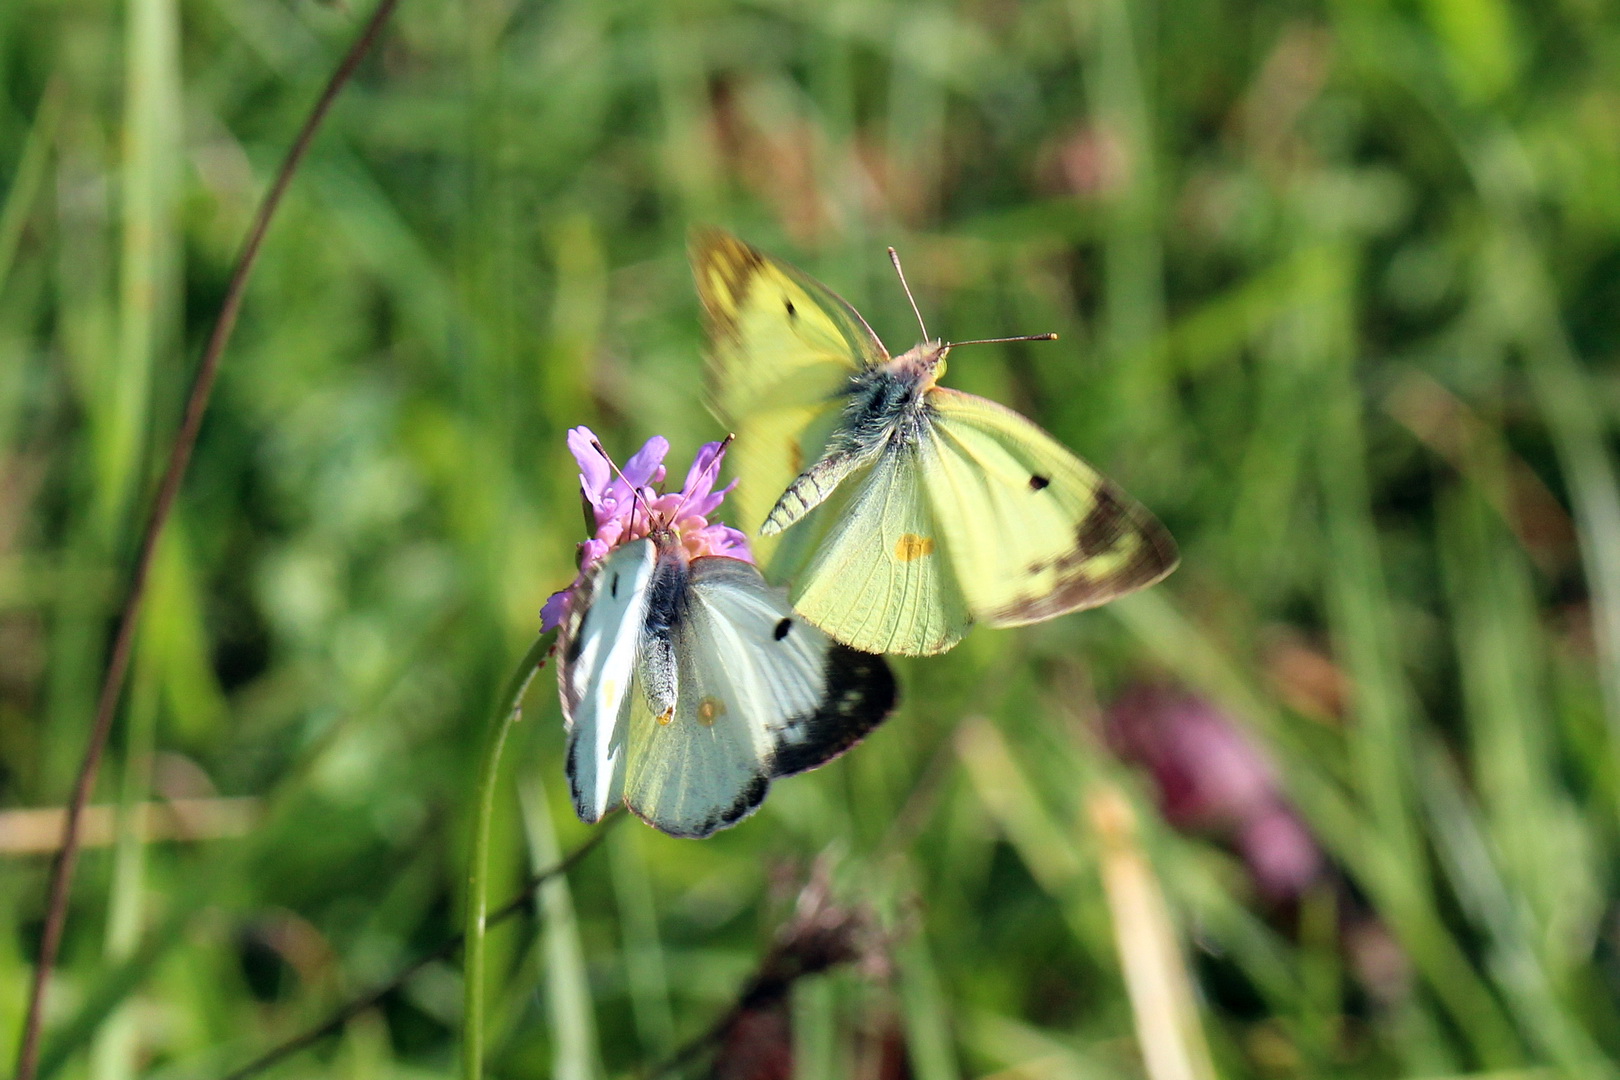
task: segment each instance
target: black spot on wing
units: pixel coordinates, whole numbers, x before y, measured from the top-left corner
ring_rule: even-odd
[[[784,297],[784,303],[786,312],[790,319],[796,319],[797,313],[795,306],[790,299]]]
[[[773,632],[773,640],[780,641],[786,638],[792,627],[792,619],[788,617],[784,617],[775,626]]]
[[[620,574],[616,571],[612,578],[610,588],[610,594],[613,599],[617,599],[620,579]]]
[[[1028,484],[1032,491],[1041,491],[1051,484],[1050,478],[1037,474],[1032,474],[1029,479]]]
[[[856,744],[887,717],[896,704],[898,693],[892,671],[881,656],[865,653],[834,642],[824,665],[824,694],[814,714],[791,721],[779,739],[771,770],[774,777],[788,776],[820,766]]]

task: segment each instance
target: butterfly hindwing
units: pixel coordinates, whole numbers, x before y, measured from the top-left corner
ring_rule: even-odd
[[[1177,564],[1176,544],[1153,515],[1032,422],[1009,409],[977,396],[936,387],[929,392],[933,420],[924,439],[923,470],[926,493],[940,522],[951,567],[974,617],[992,626],[1022,625],[1095,606],[1163,579]]]
[[[863,652],[926,655],[945,651],[963,636],[971,622],[970,609],[945,551],[943,524],[923,487],[922,446],[896,443],[881,453],[874,463],[842,482],[834,495],[788,532],[801,529],[814,545],[794,578],[793,606],[835,639]]]
[[[769,588],[752,565],[725,557],[693,560],[685,599],[673,630],[679,692],[673,718],[661,724],[637,692],[631,712],[631,753],[624,798],[631,809],[657,828],[677,836],[705,836],[746,816],[762,802],[771,778],[816,767],[851,746],[887,715],[896,698],[893,678],[883,660],[840,646],[790,610],[784,590]]]
[[[644,619],[647,591],[657,555],[651,541],[641,540],[624,546],[608,556],[576,591],[560,639],[559,683],[567,733],[567,770],[576,811],[583,822],[595,822],[620,802],[623,791],[628,718],[633,696],[633,677]]]

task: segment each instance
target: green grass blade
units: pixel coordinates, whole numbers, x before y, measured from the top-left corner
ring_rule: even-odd
[[[594,1080],[601,1072],[593,999],[584,946],[567,878],[561,875],[543,884],[535,896],[536,914],[542,925],[546,1001],[554,1048],[552,1076],[560,1080]],[[551,818],[543,782],[536,772],[530,771],[519,790],[532,870],[537,871],[556,864],[563,856]]]

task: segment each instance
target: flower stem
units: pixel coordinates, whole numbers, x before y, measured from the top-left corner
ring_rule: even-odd
[[[485,932],[488,915],[487,884],[491,828],[502,755],[511,727],[520,718],[522,701],[531,680],[542,666],[553,635],[544,632],[535,640],[516,667],[498,704],[487,740],[480,769],[471,860],[466,901],[464,960],[464,1000],[462,1055],[464,1080],[481,1080],[484,1051]]]

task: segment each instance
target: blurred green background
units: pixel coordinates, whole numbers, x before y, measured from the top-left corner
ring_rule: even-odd
[[[1620,498],[1613,465],[1620,388],[1620,8],[1600,0],[1276,0],[725,3],[716,0],[407,1],[331,117],[270,233],[158,570],[76,888],[46,1047],[52,1076],[213,1077],[309,1024],[457,930],[477,755],[496,691],[536,630],[540,603],[570,579],[581,526],[565,428],[589,423],[621,459],[651,433],[669,436],[676,476],[700,442],[723,434],[703,406],[701,329],[683,248],[690,224],[717,223],[813,272],[856,304],[896,351],[916,335],[882,248],[898,246],[933,332],[957,338],[1058,331],[1060,342],[957,352],[946,381],[1024,410],[1154,509],[1182,543],[1184,566],[1161,587],[1110,608],[1015,632],[978,631],[946,657],[898,664],[905,704],[865,745],[820,772],[778,783],[758,815],[706,842],[673,841],[631,821],[492,940],[493,1076],[636,1076],[724,1013],[784,920],[811,860],[825,853],[836,896],[872,909],[861,962],[798,983],[770,1027],[801,1078],[1617,1076],[1620,1053]],[[55,823],[83,746],[136,535],[232,259],[266,181],[368,6],[361,0],[6,0],[0,22],[0,1061],[14,1053]],[[453,1074],[460,972],[439,962],[277,1075],[439,1076]],[[492,899],[587,836],[566,802],[559,716],[548,671],[508,752]],[[726,1044],[720,1076],[782,1077]]]

